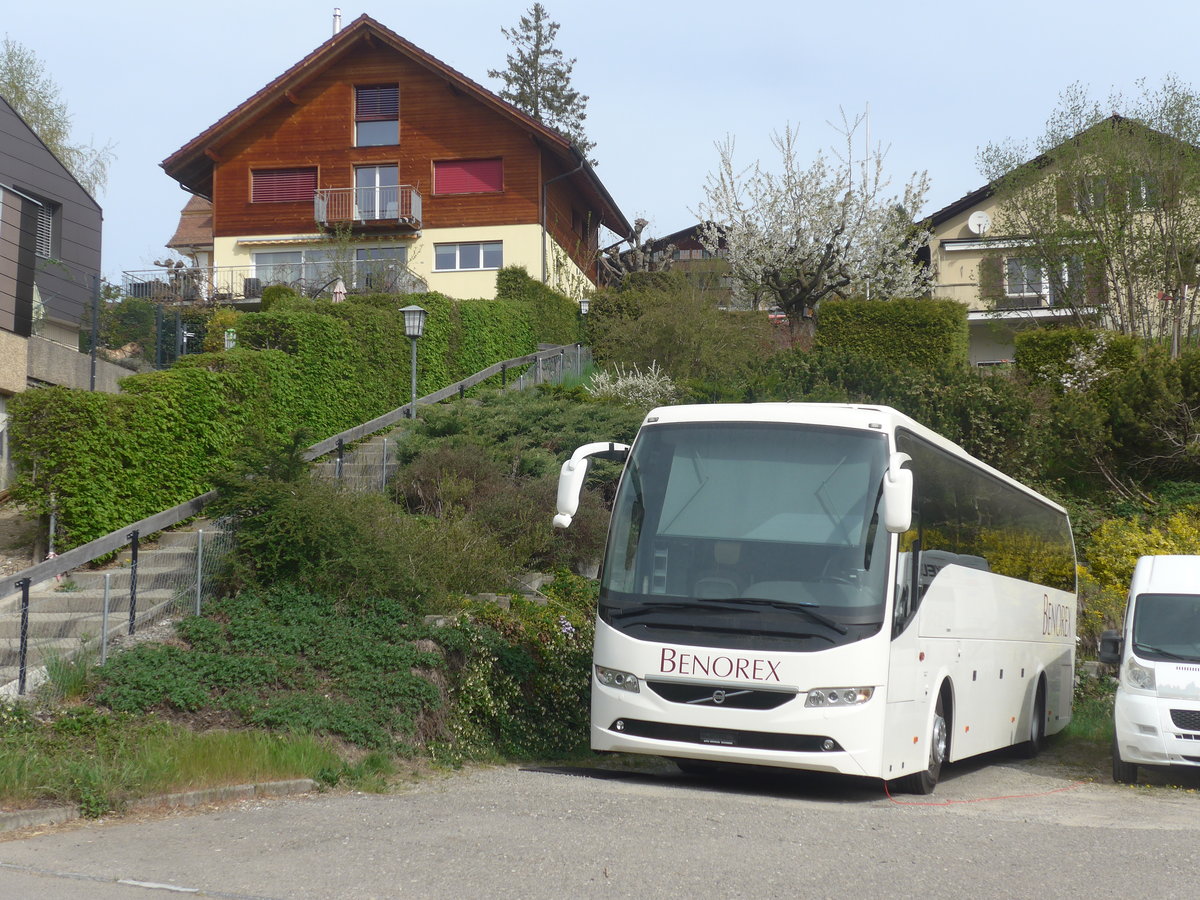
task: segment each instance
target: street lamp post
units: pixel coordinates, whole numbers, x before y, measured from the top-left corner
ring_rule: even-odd
[[[415,410],[417,394],[417,341],[422,336],[425,320],[427,314],[426,310],[416,305],[410,305],[400,310],[404,317],[405,334],[410,338],[411,354],[411,403],[409,411],[409,418],[415,418]]]

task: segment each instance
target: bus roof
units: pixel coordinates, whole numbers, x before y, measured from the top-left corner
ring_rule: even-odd
[[[658,407],[648,413],[642,425],[718,422],[745,422],[820,425],[868,430],[893,435],[898,427],[906,429],[949,453],[970,463],[1063,513],[1065,509],[1050,499],[971,455],[960,446],[894,408],[881,405],[834,403],[766,402],[737,404],[699,404]]]

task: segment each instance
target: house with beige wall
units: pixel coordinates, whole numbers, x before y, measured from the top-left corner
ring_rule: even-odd
[[[970,361],[976,365],[993,365],[1011,361],[1016,331],[1074,317],[1076,310],[1059,305],[1056,286],[1061,283],[1021,252],[1029,242],[1018,237],[999,234],[998,221],[1002,221],[994,186],[989,183],[932,214],[927,221],[932,234],[925,252],[934,277],[931,292],[934,297],[956,300],[967,306],[970,337]]]
[[[339,277],[349,292],[397,292],[429,289],[460,298],[493,297],[499,268],[523,265],[530,275],[576,297],[596,284],[600,228],[625,236],[631,228],[584,155],[565,138],[364,14],[166,159],[162,168],[191,195],[171,243],[192,265],[169,272],[127,273],[127,291],[155,300],[252,302],[268,284],[287,284],[309,295],[328,294]]]

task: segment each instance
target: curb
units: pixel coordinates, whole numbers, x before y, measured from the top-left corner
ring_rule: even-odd
[[[311,779],[291,780],[211,788],[138,799],[129,803],[125,809],[130,812],[160,809],[184,809],[213,804],[253,799],[257,797],[279,797],[307,793],[317,790],[317,782]],[[0,810],[0,833],[26,828],[51,826],[82,818],[77,805],[4,812]]]

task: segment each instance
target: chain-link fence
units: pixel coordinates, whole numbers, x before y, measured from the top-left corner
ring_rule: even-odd
[[[70,660],[104,661],[110,649],[153,635],[156,623],[199,611],[203,603],[211,598],[235,542],[228,521],[202,521],[187,529],[162,533],[150,542],[135,538],[110,568],[77,570],[34,584],[25,581],[16,592],[0,601],[0,694],[20,695],[47,680]]]

